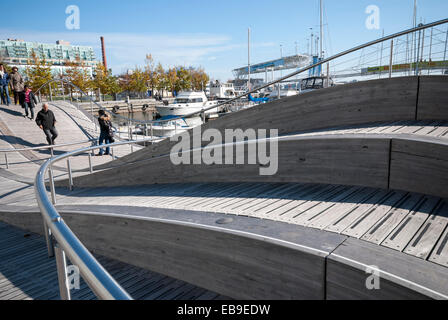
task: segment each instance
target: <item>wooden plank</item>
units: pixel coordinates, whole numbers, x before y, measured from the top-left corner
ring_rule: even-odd
[[[396,250],[403,251],[404,249],[410,242],[417,232],[437,207],[441,200],[438,198],[427,196],[425,196],[423,200],[416,209],[411,212],[396,228],[381,244],[382,245]]]
[[[429,261],[439,264],[443,266],[448,267],[448,227],[446,227],[444,232],[440,238],[438,242],[434,248],[433,252],[429,258]]]
[[[377,244],[379,244],[386,239],[389,234],[416,208],[419,203],[419,201],[423,201],[423,196],[416,194],[409,194],[393,208],[381,219],[371,227],[361,239]]]
[[[238,212],[243,213],[248,212],[253,213],[257,211],[257,209],[261,209],[268,205],[270,202],[279,200],[279,197],[286,192],[287,192],[296,187],[296,185],[287,184],[283,184],[276,187],[261,194],[256,198],[246,203],[233,207],[234,210],[238,210]]]
[[[403,192],[393,191],[387,196],[389,196],[385,201],[380,204],[376,204],[368,210],[361,213],[358,219],[353,222],[348,228],[341,232],[342,234],[357,238],[361,238],[366,232],[392,208],[402,199],[407,195]]]
[[[363,192],[357,193],[353,199],[351,199],[351,203],[341,203],[337,204],[330,209],[325,212],[319,217],[313,220],[308,226],[313,228],[324,229],[339,220],[358,207],[363,203],[380,191],[376,189],[364,188]]]
[[[309,190],[310,186],[309,184],[295,184],[294,188],[288,190],[287,192],[276,199],[271,199],[267,202],[262,205],[264,206],[254,211],[257,216],[265,218],[268,213],[300,197],[300,194],[304,194],[305,190]]]
[[[424,259],[428,259],[429,256],[438,240],[439,240],[443,232],[448,224],[448,205],[445,200],[439,204],[437,208],[434,212],[416,234],[412,239],[403,252]]]
[[[279,204],[278,208],[273,209],[265,214],[270,217],[274,217],[281,221],[288,221],[289,217],[288,216],[284,217],[289,212],[300,207],[305,205],[310,202],[338,188],[338,186],[328,185],[312,185],[309,189],[304,191],[303,194],[299,194],[298,198],[290,201],[286,201],[281,205]]]
[[[312,201],[306,205],[300,207],[300,210],[295,209],[287,213],[284,217],[289,218],[289,222],[297,224],[304,225],[308,223],[308,219],[313,217],[316,214],[323,211],[334,203],[339,201],[343,199],[352,193],[357,187],[340,187],[340,188],[316,201]]]

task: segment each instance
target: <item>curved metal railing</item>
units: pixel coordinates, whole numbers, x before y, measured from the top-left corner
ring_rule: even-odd
[[[18,152],[31,151],[46,150],[50,150],[51,157],[53,157],[54,153],[54,149],[63,147],[79,145],[90,143],[94,143],[98,140],[96,139],[91,139],[83,141],[64,144],[52,145],[38,147],[18,148],[4,149],[0,149],[0,153],[4,153],[5,161],[6,168],[9,169],[10,165],[8,158],[8,154],[11,153]],[[47,160],[45,159],[38,159],[41,160]]]
[[[82,153],[109,146],[111,147],[133,143],[137,141],[130,141],[113,144],[86,148],[70,152],[60,156],[48,160],[40,169],[35,179],[35,191],[38,204],[44,220],[45,230],[45,234],[50,256],[53,250],[52,238],[57,241],[56,252],[56,256],[60,288],[62,298],[66,299],[70,299],[70,291],[67,285],[67,279],[65,253],[72,262],[79,266],[80,271],[88,284],[99,298],[104,299],[130,299],[130,297],[125,291],[104,269],[88,251],[65,223],[57,211],[54,206],[56,201],[53,197],[53,204],[49,199],[45,185],[45,175],[48,173],[50,177],[50,188],[53,195],[54,189],[54,184],[51,169],[51,165],[56,162]],[[262,89],[280,83],[285,80],[299,74],[312,69],[335,59],[370,46],[404,35],[447,23],[448,23],[447,19],[424,25],[375,40],[340,53],[280,78],[271,82],[249,91],[244,94],[225,102],[200,111],[194,112],[187,116],[191,116],[203,113],[208,110],[230,103]],[[69,187],[72,188],[72,179],[69,178]],[[152,137],[146,141],[154,141]],[[392,71],[390,67],[390,76]],[[102,107],[97,104],[102,110]]]
[[[114,147],[135,143],[135,141],[128,141],[111,144],[90,147],[72,151],[48,160],[41,166],[35,178],[35,193],[39,208],[44,222],[45,236],[47,243],[49,257],[56,256],[61,299],[70,299],[70,290],[67,277],[67,264],[66,257],[76,266],[78,267],[81,275],[93,292],[101,299],[114,299],[127,300],[132,298],[127,293],[112,277],[93,256],[75,235],[66,224],[54,206],[56,203],[54,181],[51,167],[55,163],[67,159],[68,164],[71,157],[85,153],[90,153],[95,150],[107,147],[113,148]],[[52,200],[48,197],[45,182],[47,173],[49,176],[49,181]],[[69,182],[72,186],[72,178],[71,171],[69,171]],[[147,138],[147,142],[152,141],[152,138]]]

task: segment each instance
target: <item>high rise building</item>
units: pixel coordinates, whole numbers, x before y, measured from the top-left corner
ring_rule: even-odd
[[[50,64],[54,74],[59,75],[64,73],[64,70],[68,68],[67,62],[77,62],[78,56],[91,76],[97,64],[95,53],[92,47],[86,46],[72,46],[69,42],[61,40],[57,41],[56,44],[51,44],[32,42],[27,42],[22,40],[12,39],[0,40],[0,60],[12,66],[17,66],[22,73],[32,62],[31,57],[33,50],[39,58],[44,58]]]

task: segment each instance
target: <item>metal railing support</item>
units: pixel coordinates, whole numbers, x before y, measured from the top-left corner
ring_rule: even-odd
[[[67,274],[67,261],[65,253],[63,249],[57,244],[56,243],[55,250],[55,255],[57,268],[60,296],[61,300],[71,300],[71,296],[70,291]]]
[[[65,82],[61,81],[62,91],[63,99],[64,103],[66,101],[65,94],[64,83]]]
[[[73,179],[71,165],[70,158],[67,158],[67,167],[69,179],[69,190],[72,191],[73,189]]]
[[[88,153],[89,169],[90,173],[93,173],[92,158],[92,153],[90,152]]]
[[[55,205],[56,203],[56,198],[54,182],[54,177],[52,168],[50,165],[49,170],[49,177],[50,191],[52,200],[52,204]]]
[[[389,78],[393,77],[392,76],[393,60],[393,53],[394,45],[394,41],[392,38],[391,43],[390,57],[389,70]]]
[[[48,257],[50,258],[54,257],[55,253],[54,250],[54,246],[51,231],[48,227],[45,221],[43,222],[44,228],[44,234],[47,247]]]
[[[5,153],[5,158],[6,168],[9,169],[9,165],[7,153]]]

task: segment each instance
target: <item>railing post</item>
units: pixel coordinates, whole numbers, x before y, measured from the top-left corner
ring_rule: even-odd
[[[153,140],[153,125],[152,121],[150,125],[151,139]],[[151,140],[151,144],[153,144],[153,141],[152,141]]]
[[[430,40],[429,51],[429,55],[428,59],[429,63],[432,63],[431,62],[432,51],[433,35],[433,28],[431,28]],[[428,66],[428,75],[430,74],[431,68],[431,64],[430,64]]]
[[[65,253],[62,248],[61,249],[59,245],[56,245],[55,248],[56,266],[57,265],[58,280],[61,300],[71,300],[70,288],[69,287],[67,273],[67,262]]]
[[[148,130],[147,123],[145,123],[144,126],[144,137],[145,139],[148,135]],[[145,140],[144,145],[145,148],[147,146],[147,142]]]
[[[51,230],[48,227],[45,221],[43,222],[44,226],[44,234],[46,242],[47,247],[48,257],[50,258],[54,257],[55,253],[54,250],[54,246],[52,238]]]
[[[92,155],[90,151],[88,154],[89,166],[90,173],[93,173],[92,159]]]
[[[65,96],[64,82],[62,81],[61,80],[62,91],[63,99],[64,103],[66,101]]]
[[[50,101],[53,101],[52,91],[51,84],[49,84],[49,89],[50,97]]]
[[[50,191],[52,200],[52,204],[55,205],[56,203],[56,198],[54,182],[54,177],[52,168],[50,165],[49,172],[49,177]]]
[[[97,140],[93,140],[95,141],[92,141],[92,147],[94,147],[98,145],[98,141]],[[95,155],[95,151],[93,148],[91,151],[91,155],[93,156]]]
[[[70,158],[67,158],[67,167],[69,178],[69,190],[72,191],[73,189],[73,180],[71,166]]]
[[[390,59],[389,68],[389,78],[393,77],[392,76],[393,59],[394,40],[392,38],[391,43]]]
[[[447,29],[445,42],[444,55],[443,61],[446,61],[447,50],[448,42],[448,27]],[[447,70],[446,68],[445,70]]]
[[[6,168],[9,169],[9,165],[7,153],[5,153],[5,156]]]

